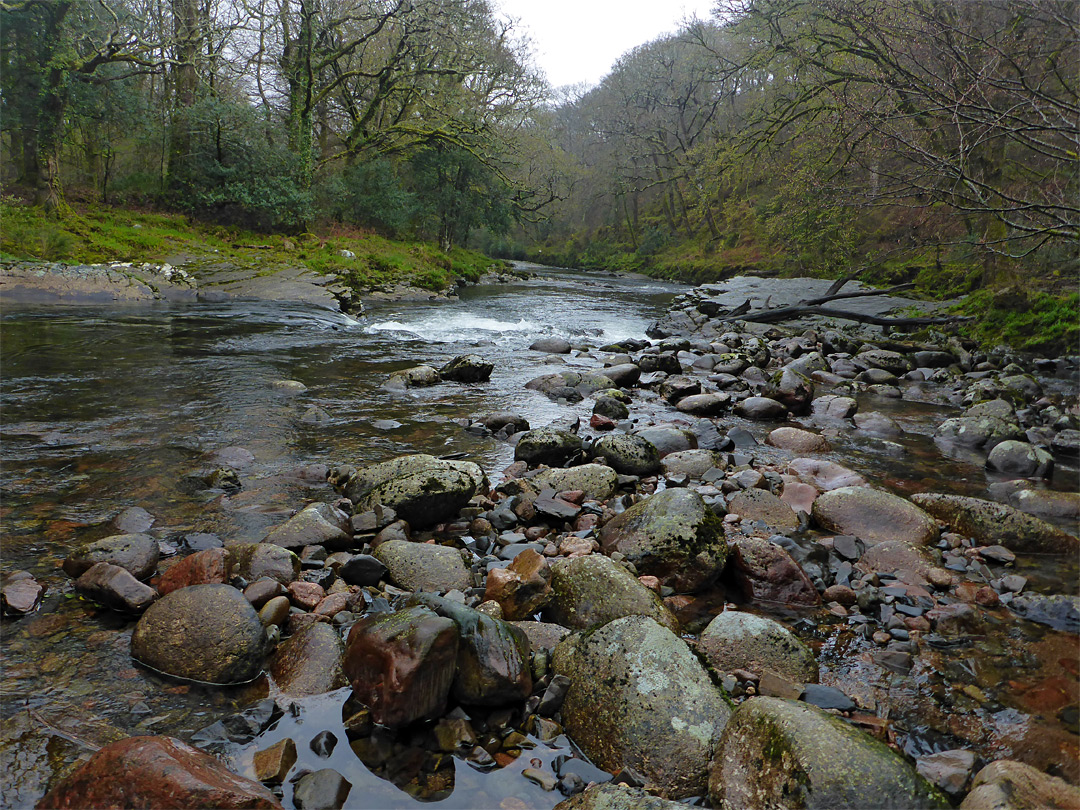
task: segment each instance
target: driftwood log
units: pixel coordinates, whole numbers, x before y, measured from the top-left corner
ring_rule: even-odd
[[[948,324],[971,320],[970,317],[956,316],[886,317],[821,306],[836,300],[887,295],[911,289],[914,284],[902,284],[885,289],[846,293],[839,293],[840,289],[855,276],[846,276],[836,281],[829,289],[825,296],[805,300],[795,305],[750,311],[749,299],[719,319],[726,322],[738,320],[761,323],[775,323],[810,315],[839,318],[880,326],[886,329]]]

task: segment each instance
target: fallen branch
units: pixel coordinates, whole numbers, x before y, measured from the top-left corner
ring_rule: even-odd
[[[972,320],[972,318],[959,316],[923,317],[904,317],[890,318],[807,304],[801,304],[745,314],[741,316],[721,318],[722,321],[740,320],[749,322],[768,323],[780,322],[808,315],[816,315],[851,320],[889,328],[896,327],[904,328],[920,326],[948,324]]]

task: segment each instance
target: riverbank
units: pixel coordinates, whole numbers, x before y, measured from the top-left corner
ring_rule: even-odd
[[[66,221],[47,219],[41,210],[5,196],[0,202],[0,216],[5,224],[0,235],[0,253],[11,300],[21,302],[185,300],[201,291],[212,296],[305,301],[349,309],[366,297],[411,297],[444,293],[461,280],[475,282],[487,272],[505,272],[507,264],[458,247],[446,253],[431,243],[396,241],[373,234],[338,227],[331,232],[293,235],[253,233],[191,221],[180,215],[101,207],[78,208]]]
[[[38,796],[62,777],[30,753],[60,746],[65,770],[95,747],[109,740],[90,723],[58,728],[53,699],[118,702],[146,730],[177,736],[221,755],[236,773],[261,780],[285,806],[302,806],[317,791],[337,807],[363,795],[382,808],[440,799],[450,806],[547,808],[614,774],[663,795],[771,807],[793,779],[827,806],[980,806],[978,798],[1021,779],[1036,806],[1057,795],[1075,802],[1077,773],[1076,557],[1077,409],[1073,360],[988,354],[956,340],[927,343],[832,325],[795,329],[722,320],[699,289],[667,305],[672,289],[553,273],[546,279],[464,290],[458,301],[391,305],[358,322],[322,313],[319,319],[227,302],[114,324],[81,321],[65,333],[107,328],[74,347],[29,331],[11,354],[27,361],[6,392],[19,439],[4,486],[17,494],[9,520],[37,550],[19,549],[49,593],[39,611],[9,624],[5,694],[24,694],[31,707],[12,726],[21,765],[12,784]],[[217,671],[168,630],[188,588],[215,588],[213,598],[262,614],[274,651],[255,638],[236,658],[273,676],[226,689],[196,682],[247,679],[248,671]],[[79,546],[120,532],[153,537],[159,554],[145,587],[161,595],[140,618],[108,608],[106,592],[78,583]],[[407,674],[416,663],[431,679],[381,693],[377,660]],[[132,696],[98,695],[90,686],[102,659],[113,664]],[[134,783],[161,780],[143,758],[126,753]],[[404,626],[432,640],[420,650],[394,644]],[[650,328],[633,302],[658,294]],[[84,349],[103,343],[124,348],[98,360]],[[844,746],[844,766],[817,755]],[[64,431],[44,420],[75,411]],[[278,561],[252,573],[255,552]],[[56,369],[58,391],[42,381],[42,369]],[[65,505],[33,500],[60,491]],[[116,766],[102,755],[90,775]],[[588,793],[563,807],[591,807]]]

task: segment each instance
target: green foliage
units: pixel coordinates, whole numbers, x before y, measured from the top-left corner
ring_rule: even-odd
[[[961,314],[975,316],[976,320],[963,328],[968,335],[988,345],[1005,343],[1023,350],[1042,353],[1048,356],[1063,353],[1073,353],[1080,342],[1080,293],[1070,292],[1064,295],[1055,295],[1044,292],[1028,293],[1013,287],[1007,296],[1000,291],[979,290],[951,309]]]
[[[403,187],[392,162],[383,156],[370,161],[347,166],[339,173],[331,173],[319,189],[319,204],[323,214],[341,222],[374,229],[382,233],[394,236],[416,219],[419,206],[416,194]]]

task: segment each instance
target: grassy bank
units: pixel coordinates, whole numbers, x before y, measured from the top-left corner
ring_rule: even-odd
[[[340,227],[292,236],[263,234],[190,221],[183,215],[116,208],[88,207],[75,208],[73,215],[61,220],[48,219],[41,210],[10,197],[0,198],[0,259],[5,261],[28,260],[87,264],[116,261],[180,264],[197,276],[200,265],[224,263],[266,274],[285,267],[306,267],[321,273],[339,274],[357,293],[400,284],[442,291],[460,278],[475,281],[496,262],[477,252],[456,247],[447,253],[429,242],[391,240],[375,234]]]

